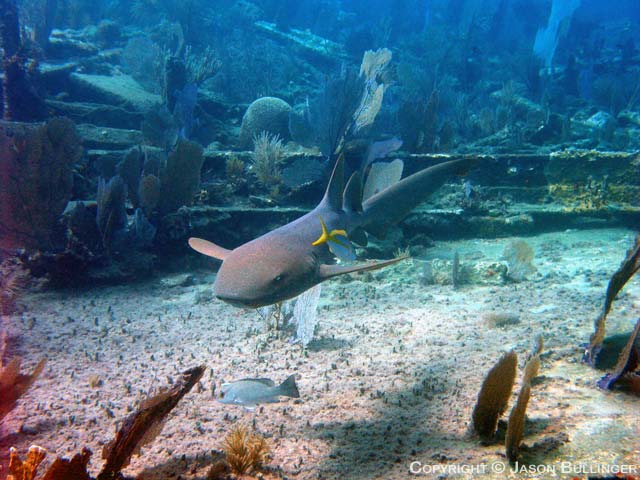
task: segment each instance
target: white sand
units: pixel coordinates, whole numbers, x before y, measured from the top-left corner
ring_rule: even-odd
[[[505,460],[503,445],[484,446],[465,435],[481,380],[503,351],[516,349],[521,368],[537,333],[544,335],[541,377],[534,384],[524,445],[541,445],[523,453],[528,462],[560,468],[563,460],[575,465],[636,464],[640,475],[640,445],[639,398],[624,393],[600,391],[594,384],[603,374],[579,363],[603,299],[607,283],[632,243],[633,232],[622,230],[595,230],[541,235],[527,239],[536,252],[534,263],[539,273],[527,282],[502,286],[424,286],[419,282],[419,262],[408,262],[384,271],[336,280],[323,285],[319,331],[306,354],[288,340],[291,332],[268,333],[256,312],[236,309],[215,300],[197,304],[196,293],[210,289],[211,274],[196,271],[196,286],[170,287],[157,278],[146,283],[116,287],[28,294],[21,300],[27,311],[6,319],[13,339],[11,353],[20,355],[29,369],[44,355],[49,361],[42,377],[6,419],[0,431],[3,463],[10,444],[24,452],[33,442],[50,450],[49,463],[56,455],[71,456],[86,446],[92,450],[91,473],[96,475],[101,466],[100,450],[114,435],[114,427],[151,388],[164,385],[179,372],[203,363],[208,367],[202,382],[175,409],[161,434],[124,472],[142,479],[203,478],[213,450],[218,450],[225,434],[235,422],[255,423],[257,430],[270,438],[273,449],[272,465],[288,478],[394,479],[409,478],[410,463],[468,468],[458,478],[468,478]],[[252,413],[214,401],[211,388],[222,382],[252,376],[269,377],[278,383],[297,371],[302,399],[269,405]],[[608,333],[630,332],[640,312],[640,277],[632,280],[615,303],[608,325]],[[449,256],[458,249],[462,263],[471,258],[498,259],[508,239],[438,243],[428,257]],[[520,323],[500,329],[487,328],[481,315],[487,312],[511,312],[520,316]],[[95,375],[103,385],[93,389],[88,382]],[[520,371],[512,402],[520,385]]]

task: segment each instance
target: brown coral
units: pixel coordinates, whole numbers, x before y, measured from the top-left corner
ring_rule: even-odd
[[[183,206],[192,204],[194,195],[199,191],[201,176],[201,170],[204,160],[202,147],[198,143],[180,139],[173,150],[169,155],[164,166],[160,172],[161,193],[158,207],[161,213],[166,214],[174,212]]]
[[[15,301],[22,289],[26,286],[28,279],[28,272],[14,259],[8,259],[0,264],[0,315],[10,315],[15,310]]]
[[[28,390],[42,372],[44,368],[46,361],[43,359],[39,362],[31,374],[20,374],[21,359],[15,356],[6,366],[0,366],[0,420],[15,408],[17,402]],[[6,344],[6,335],[3,334],[0,344],[0,362],[4,355]]]
[[[103,458],[107,460],[102,471],[98,476],[98,480],[108,480],[117,478],[120,471],[127,466],[133,454],[139,453],[141,447],[149,443],[160,433],[167,417],[183,396],[187,394],[201,378],[205,369],[203,365],[184,372],[179,380],[168,390],[163,391],[143,402],[138,410],[125,419],[113,442],[106,445],[103,451]]]
[[[139,183],[138,193],[140,204],[148,216],[156,207],[160,200],[160,195],[161,187],[159,178],[153,174],[143,175]]]
[[[51,246],[58,221],[71,196],[73,183],[73,167],[82,157],[82,149],[80,140],[72,121],[62,118],[55,118],[42,125],[0,124],[0,178],[0,247],[9,248],[23,247],[42,248]]]
[[[598,381],[598,385],[604,389],[611,389],[616,385],[626,386],[631,391],[640,394],[640,319],[639,319],[625,346],[621,352],[614,370]]]
[[[613,301],[628,281],[640,268],[640,235],[636,235],[633,247],[627,253],[625,258],[618,269],[611,278],[608,285],[602,310],[600,314],[594,322],[595,330],[591,336],[589,346],[584,356],[584,361],[595,367],[596,358],[601,348],[605,338],[606,324],[606,318],[612,306]]]
[[[241,475],[259,470],[266,461],[269,453],[269,447],[265,438],[260,435],[249,433],[245,427],[241,426],[236,426],[226,437],[224,441],[223,448],[225,455],[225,460],[233,474],[237,475]]]
[[[505,440],[506,453],[507,457],[510,462],[516,462],[521,442],[524,434],[526,415],[526,411],[531,394],[532,381],[538,374],[540,366],[540,356],[543,346],[543,341],[541,336],[537,336],[534,348],[532,355],[526,364],[524,370],[522,385],[516,403],[510,412]]]
[[[492,439],[496,431],[497,424],[499,417],[505,412],[515,379],[517,364],[517,356],[515,352],[511,351],[502,356],[493,368],[489,371],[483,383],[479,393],[477,402],[472,415],[472,424],[473,428],[483,440],[488,440]]]
[[[521,389],[516,403],[509,416],[506,437],[506,455],[510,462],[515,462],[519,451],[520,443],[524,434],[525,421],[526,417],[526,411],[531,393],[531,385],[527,382]]]
[[[37,469],[46,456],[47,452],[44,448],[34,445],[29,448],[26,460],[23,462],[20,458],[17,449],[12,447],[10,450],[9,469],[7,480],[33,480],[37,473]]]

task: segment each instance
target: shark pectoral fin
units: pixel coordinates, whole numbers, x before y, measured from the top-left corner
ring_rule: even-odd
[[[319,266],[319,275],[324,280],[340,275],[345,274],[379,269],[396,263],[407,258],[409,258],[405,256],[383,261],[374,261],[352,266],[334,265],[328,265],[324,264]]]
[[[188,243],[191,248],[200,253],[220,260],[224,260],[228,255],[231,251],[206,240],[192,237],[193,238],[189,238]]]

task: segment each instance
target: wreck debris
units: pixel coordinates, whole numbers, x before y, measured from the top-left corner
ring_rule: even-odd
[[[517,356],[514,351],[510,351],[504,354],[487,375],[482,385],[472,416],[472,426],[474,431],[485,441],[492,439],[496,431],[498,419],[503,414],[506,409],[516,376],[517,362]]]
[[[116,438],[103,449],[102,456],[107,462],[98,476],[98,480],[108,480],[118,478],[118,473],[128,465],[132,455],[139,453],[141,447],[151,442],[161,431],[167,417],[180,400],[186,395],[201,378],[205,369],[203,365],[184,371],[179,380],[174,384],[172,388],[161,392],[143,402],[138,410],[126,418],[116,435]]]
[[[609,282],[602,311],[594,322],[595,330],[590,339],[588,347],[583,357],[583,361],[595,367],[596,359],[601,349],[605,338],[606,322],[606,318],[612,306],[613,301],[621,290],[632,276],[640,269],[640,234],[637,234],[632,248],[628,251],[624,260],[617,271],[614,273]]]
[[[639,318],[627,343],[621,352],[613,372],[609,373],[597,382],[598,386],[603,389],[613,389],[614,386],[625,386],[633,392],[640,394],[640,320]]]
[[[14,409],[18,401],[29,389],[42,372],[46,363],[45,359],[40,360],[31,374],[20,374],[21,361],[19,357],[12,358],[7,365],[2,366],[2,360],[6,346],[6,332],[0,340],[0,420],[2,420],[8,413]]]
[[[39,466],[46,456],[46,451],[44,448],[34,445],[29,448],[26,460],[23,462],[20,458],[17,449],[12,447],[10,450],[9,469],[7,480],[34,480]]]

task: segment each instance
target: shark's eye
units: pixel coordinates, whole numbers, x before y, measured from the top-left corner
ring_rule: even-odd
[[[284,277],[285,276],[281,274],[277,276],[273,279],[274,284],[275,283],[278,283],[282,281]]]

